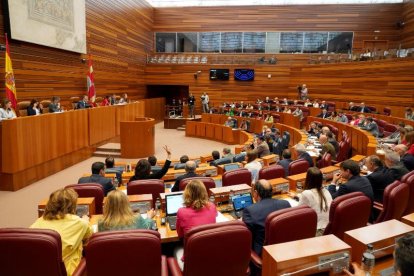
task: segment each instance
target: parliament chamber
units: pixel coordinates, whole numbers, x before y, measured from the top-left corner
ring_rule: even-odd
[[[381,201],[372,199],[362,191],[354,191],[331,198],[326,214],[326,226],[319,228],[320,212],[302,202],[313,167],[320,172],[322,189],[333,186],[339,191],[353,176],[346,177],[348,160],[358,165],[358,177],[366,179],[371,173],[369,165],[374,155],[386,168],[397,150],[395,145],[387,144],[386,138],[396,133],[410,137],[414,126],[414,115],[408,111],[414,108],[414,1],[354,1],[313,4],[297,4],[292,1],[282,4],[227,5],[225,0],[219,7],[209,4],[174,6],[163,0],[112,0],[34,1],[25,8],[33,20],[62,27],[51,46],[44,42],[32,42],[19,38],[13,18],[14,2],[10,0],[0,3],[2,18],[0,35],[1,50],[8,54],[13,63],[17,103],[14,108],[17,118],[0,120],[0,275],[340,275],[351,275],[352,263],[371,275],[395,275],[397,269],[401,273],[400,255],[393,252],[402,246],[401,241],[414,234],[414,169],[381,188]],[[88,221],[84,235],[85,239],[76,245],[79,258],[67,257],[67,242],[57,228],[36,227],[47,215],[54,203],[53,193],[62,190],[76,191],[75,208],[71,212]],[[178,216],[178,211],[170,213],[169,207],[174,197],[182,195],[181,209],[190,209],[187,198],[193,182],[199,182],[208,195],[205,203],[217,208],[215,223],[198,223],[188,229],[169,220],[169,216]],[[101,232],[102,224],[107,218],[114,191],[121,191],[128,202],[128,208],[149,223],[144,229]],[[259,231],[247,223],[245,210],[263,200],[258,179],[266,179],[273,201],[286,202],[291,207],[274,211],[264,217]],[[102,176],[112,183],[110,193],[98,183],[75,184],[79,178],[93,179],[95,163],[104,161],[106,157],[115,157],[115,165],[121,172],[103,171]],[[79,22],[64,26],[68,17],[56,20],[57,10],[71,6],[76,21],[80,12],[85,21],[84,46],[76,36],[74,46],[70,44],[68,32],[79,27]],[[156,155],[155,173],[171,162],[159,179],[137,178],[141,161]],[[337,142],[336,154],[320,153],[328,132]],[[32,99],[43,104],[44,112],[37,116],[27,116]],[[366,125],[350,124],[355,118],[375,121],[378,132],[372,132]],[[82,98],[90,93],[91,81],[95,91],[89,108],[78,108]],[[252,205],[244,207],[237,213],[237,197],[246,196]],[[55,97],[59,97],[61,112],[47,112]],[[268,146],[269,154],[257,155],[261,138]],[[414,139],[407,141],[400,139],[396,142],[414,150]],[[8,57],[1,56],[3,69],[8,72]],[[260,167],[255,177],[249,166],[254,162]],[[255,249],[258,233],[262,234],[259,254]],[[313,124],[320,128],[320,134],[311,133]],[[117,258],[113,263],[101,261],[109,256]],[[224,160],[227,147],[231,152],[230,161]],[[285,169],[280,162],[286,159],[291,161]],[[343,114],[345,122],[334,116],[336,112]],[[194,163],[193,176],[189,177],[189,166]],[[217,150],[222,158],[216,159],[212,150]],[[188,162],[181,163],[180,156],[186,155]],[[267,129],[273,138],[265,141]],[[106,147],[106,156],[97,153]],[[304,162],[303,151],[311,158]],[[27,266],[20,263],[21,259],[27,260]],[[39,14],[54,15],[41,18]]]

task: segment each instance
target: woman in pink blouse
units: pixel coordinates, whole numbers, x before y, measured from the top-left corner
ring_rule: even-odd
[[[196,226],[201,225],[212,223],[215,223],[216,219],[217,211],[215,205],[209,202],[208,195],[206,189],[204,185],[201,181],[197,180],[192,180],[186,187],[183,194],[184,198],[184,203],[185,207],[180,208],[177,213],[177,222],[176,227],[178,235],[180,238],[184,237],[185,233],[192,228]]]

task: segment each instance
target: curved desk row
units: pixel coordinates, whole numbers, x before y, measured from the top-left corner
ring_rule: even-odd
[[[4,120],[0,125],[2,152],[1,150],[0,177],[0,190],[15,191],[43,178],[90,157],[98,144],[113,138],[119,135],[120,121],[133,121],[136,117],[143,116],[145,112],[145,105],[142,101],[136,103],[71,111],[37,116],[21,117],[11,120]]]

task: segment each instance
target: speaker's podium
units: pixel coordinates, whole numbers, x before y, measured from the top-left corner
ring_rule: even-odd
[[[152,118],[142,117],[138,117],[133,121],[126,121],[120,122],[120,133],[121,155],[122,158],[139,158],[154,155],[155,151],[155,142],[154,144],[155,133],[154,126],[156,121]]]
[[[263,248],[262,256],[263,260],[262,271],[262,275],[309,275],[322,273],[328,275],[340,274],[344,268],[348,268],[351,256],[351,247],[335,236],[332,235],[318,237],[289,242],[265,246]]]

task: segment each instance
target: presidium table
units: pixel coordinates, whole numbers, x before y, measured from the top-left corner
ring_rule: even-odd
[[[122,134],[124,125],[129,123],[137,127],[141,122],[148,130],[143,136],[147,139],[153,133],[154,119],[137,119],[145,116],[145,101],[140,101],[135,103],[79,110],[66,111],[61,113],[45,114],[38,116],[20,117],[15,119],[2,121],[0,125],[1,148],[0,175],[0,190],[15,191],[90,157],[98,146]],[[152,141],[152,147],[140,147],[153,153],[154,149]],[[133,145],[137,146],[137,137],[136,135]]]

